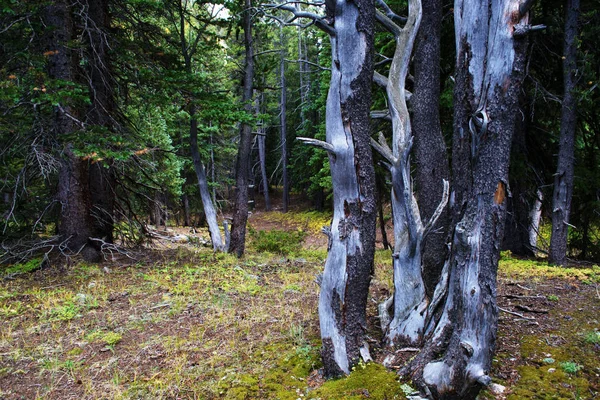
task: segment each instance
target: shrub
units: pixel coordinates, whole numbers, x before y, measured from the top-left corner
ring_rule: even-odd
[[[257,231],[251,228],[249,229],[251,240],[251,244],[254,249],[259,252],[268,252],[276,254],[285,255],[292,253],[296,253],[301,250],[304,239],[307,234],[303,231],[294,231],[288,232],[279,230],[263,231]]]

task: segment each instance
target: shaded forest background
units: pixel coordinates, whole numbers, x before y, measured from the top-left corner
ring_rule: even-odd
[[[207,176],[211,196],[222,216],[230,213],[235,189],[235,167],[240,125],[249,124],[253,130],[250,181],[255,196],[263,196],[271,191],[301,193],[318,211],[330,207],[331,183],[326,152],[293,140],[299,136],[324,139],[324,105],[329,82],[330,48],[326,35],[314,29],[280,25],[281,16],[257,3],[252,11],[255,71],[252,105],[246,108],[241,100],[244,58],[242,4],[184,1],[116,0],[90,3],[75,1],[70,12],[71,33],[67,45],[69,61],[75,66],[70,75],[53,74],[48,65],[56,55],[49,44],[56,33],[48,29],[47,2],[3,1],[1,9],[0,84],[0,163],[3,260],[15,262],[26,257],[30,248],[59,248],[61,242],[48,242],[64,219],[75,219],[61,208],[61,173],[75,165],[83,175],[82,201],[91,203],[92,233],[97,249],[110,242],[131,245],[144,241],[146,224],[205,225],[190,148],[190,120],[197,120],[197,148]],[[555,0],[534,5],[535,22],[548,27],[531,37],[511,161],[509,207],[504,248],[525,256],[548,248],[553,180],[558,150],[563,90],[562,70],[564,30],[564,4]],[[570,219],[568,257],[574,260],[600,261],[600,120],[597,112],[599,61],[599,18],[596,1],[583,1],[581,9],[576,71],[577,122],[574,188]],[[452,7],[447,1],[443,8],[441,68],[441,123],[447,145],[451,147],[454,50]],[[540,199],[543,219],[537,250],[529,242],[530,213]],[[388,37],[377,33],[375,62],[384,62],[394,49]],[[68,109],[67,132],[57,124],[57,108]],[[374,92],[374,109],[385,109],[385,97]],[[382,193],[389,184],[382,168],[377,182]],[[388,129],[385,122],[375,122],[373,132]],[[60,250],[76,252],[80,246],[64,246]],[[406,4],[390,3],[393,9],[402,10]],[[101,214],[108,207],[114,210],[110,216]],[[262,169],[260,155],[263,148],[265,156]]]

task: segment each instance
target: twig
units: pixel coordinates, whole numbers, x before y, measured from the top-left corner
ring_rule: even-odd
[[[522,314],[505,309],[501,307],[498,307],[499,310],[506,313],[522,318],[522,319],[531,321],[536,319],[533,317],[529,317],[525,316]]]

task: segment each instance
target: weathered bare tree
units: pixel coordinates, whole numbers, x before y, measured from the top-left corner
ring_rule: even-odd
[[[402,372],[411,376],[424,394],[434,398],[474,398],[481,387],[492,382],[489,375],[497,328],[496,280],[500,241],[502,237],[505,217],[508,167],[511,141],[518,109],[518,98],[525,67],[526,34],[538,28],[528,24],[528,10],[533,1],[493,0],[484,2],[469,0],[456,0],[454,8],[457,52],[454,127],[452,215],[456,220],[447,270],[442,276],[448,283],[443,312],[421,352]]]
[[[566,0],[566,14],[563,68],[564,95],[562,103],[561,118],[561,127],[557,170],[555,174],[552,207],[552,228],[549,258],[550,262],[560,265],[564,265],[566,261],[568,232],[569,226],[569,216],[573,189],[575,136],[577,125],[577,95],[575,91],[577,80],[577,37],[580,0]]]
[[[392,124],[392,150],[381,134],[378,142],[373,139],[372,144],[387,161],[392,180],[392,191],[391,202],[393,210],[394,236],[393,268],[394,272],[394,291],[393,302],[387,301],[380,306],[380,315],[382,327],[386,333],[386,340],[389,345],[405,344],[413,346],[419,344],[423,336],[429,316],[428,308],[429,302],[426,294],[423,276],[423,241],[433,226],[446,205],[448,197],[448,181],[442,181],[438,183],[443,189],[443,195],[437,208],[426,225],[423,225],[418,205],[414,196],[411,178],[410,156],[413,140],[410,117],[406,102],[405,83],[414,42],[419,28],[422,10],[420,0],[410,0],[409,5],[409,15],[402,29],[392,19],[400,20],[380,1],[387,14],[378,11],[377,18],[395,37],[396,47],[387,78],[377,74],[375,81],[385,87],[389,106],[389,114]],[[393,319],[388,315],[388,308],[391,304],[393,309]]]
[[[309,144],[318,146],[328,151],[333,184],[334,212],[331,227],[325,230],[329,237],[328,254],[322,279],[319,301],[319,314],[322,342],[322,355],[326,377],[331,377],[349,373],[352,367],[361,359],[370,360],[369,347],[366,338],[366,303],[373,265],[376,215],[375,176],[370,143],[370,123],[371,89],[373,70],[372,54],[374,29],[374,4],[372,0],[339,0],[335,2],[326,2],[326,17],[300,10],[289,3],[273,7],[291,12],[295,16],[285,23],[293,23],[298,18],[308,18],[318,27],[330,35],[332,50],[332,72],[326,107],[326,142],[307,138],[299,138]]]

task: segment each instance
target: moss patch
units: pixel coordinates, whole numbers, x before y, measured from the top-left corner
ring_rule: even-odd
[[[311,392],[307,398],[312,399],[404,399],[406,398],[397,379],[397,375],[378,364],[370,363],[356,366],[352,372],[348,377],[336,380],[329,381],[324,384],[318,389]]]

